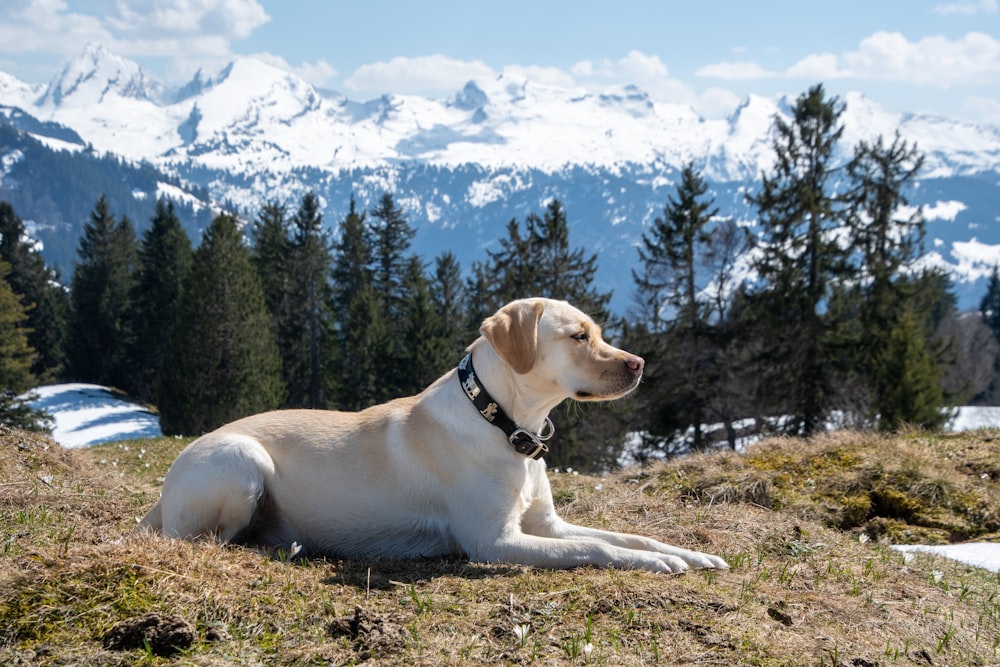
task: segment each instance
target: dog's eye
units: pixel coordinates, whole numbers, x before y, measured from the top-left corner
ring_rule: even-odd
[[[585,341],[589,339],[589,334],[586,332],[581,332],[571,336],[574,340],[581,341]]]

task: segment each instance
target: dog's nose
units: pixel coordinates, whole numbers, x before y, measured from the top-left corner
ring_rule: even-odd
[[[634,355],[630,355],[625,360],[626,367],[636,376],[641,375],[644,368],[644,360],[640,357]]]

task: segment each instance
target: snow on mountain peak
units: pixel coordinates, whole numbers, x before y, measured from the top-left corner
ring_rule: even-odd
[[[61,106],[71,100],[74,107],[91,106],[102,103],[110,92],[122,97],[140,100],[155,100],[159,91],[159,84],[148,78],[138,64],[114,54],[101,44],[89,42],[80,55],[66,63],[60,72],[51,81],[40,103]]]
[[[776,100],[750,94],[726,120],[704,120],[687,106],[658,102],[632,84],[597,91],[548,85],[518,73],[505,72],[493,79],[475,79],[444,101],[411,95],[389,95],[364,103],[326,97],[291,73],[250,57],[238,58],[211,77],[200,71],[188,84],[166,97],[135,63],[115,55],[102,45],[90,43],[79,56],[65,65],[37,104],[27,101],[30,90],[11,77],[0,77],[0,104],[24,105],[28,114],[69,126],[97,149],[169,165],[181,162],[233,172],[260,170],[272,173],[308,166],[336,172],[346,168],[387,166],[402,160],[444,166],[472,163],[489,168],[536,168],[550,173],[570,165],[596,165],[615,168],[626,163],[678,166],[692,160],[713,180],[731,181],[757,177],[773,161],[772,128],[776,114],[787,119],[796,101],[791,95]],[[860,94],[845,95],[845,150],[860,140],[899,133],[927,154],[926,168],[932,176],[995,170],[1000,162],[1000,128],[890,112]]]

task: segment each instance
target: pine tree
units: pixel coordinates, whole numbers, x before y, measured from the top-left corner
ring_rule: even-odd
[[[438,335],[446,349],[453,359],[460,358],[461,352],[477,335],[478,323],[472,327],[468,326],[467,314],[469,310],[466,297],[466,288],[463,282],[461,268],[457,258],[453,253],[445,251],[436,258],[434,276],[430,286],[430,295],[440,323]]]
[[[25,327],[27,315],[19,297],[9,285],[10,264],[0,259],[0,423],[17,428],[36,430],[44,430],[46,426],[44,422],[46,415],[32,408],[24,396],[38,382],[31,369],[35,354],[28,342],[28,331]]]
[[[253,242],[252,261],[261,280],[266,303],[274,324],[274,335],[280,350],[285,348],[289,329],[292,325],[290,310],[290,263],[291,241],[285,205],[273,200],[264,205],[253,223]]]
[[[639,301],[646,310],[648,330],[653,334],[645,339],[646,355],[648,360],[646,399],[655,401],[658,423],[692,430],[691,446],[699,450],[705,447],[702,431],[711,399],[720,392],[717,364],[721,359],[713,326],[709,322],[710,304],[704,295],[707,281],[716,278],[705,271],[713,252],[710,224],[718,212],[712,199],[705,199],[709,187],[691,163],[683,168],[675,197],[669,197],[662,216],[655,219],[649,234],[644,233],[638,250],[643,272],[633,271]]]
[[[379,316],[385,328],[386,336],[372,339],[374,347],[368,350],[381,393],[381,400],[408,394],[413,386],[413,369],[407,367],[409,353],[406,346],[406,309],[415,285],[409,278],[413,257],[409,250],[416,230],[412,228],[390,194],[385,194],[370,214],[369,231],[373,257],[372,284],[375,296],[379,301]]]
[[[410,395],[418,393],[436,379],[448,368],[456,363],[456,354],[449,349],[442,334],[442,321],[431,294],[431,288],[422,261],[416,257],[412,257],[408,266],[405,283],[408,296],[405,308],[404,323],[404,339],[409,343],[402,348],[403,355],[400,376],[404,383],[400,388],[400,394]]]
[[[191,243],[174,210],[173,203],[161,198],[157,203],[150,227],[144,234],[139,250],[135,285],[132,295],[132,327],[134,334],[134,345],[131,353],[133,374],[132,381],[134,390],[141,399],[159,403],[158,392],[169,340],[167,335],[177,318],[184,282],[191,267],[193,253]]]
[[[161,428],[168,434],[200,434],[243,416],[280,407],[284,398],[280,357],[271,332],[271,319],[266,306],[260,280],[250,260],[250,254],[235,217],[220,213],[205,232],[183,289],[179,315],[170,337],[170,347],[161,390]]]
[[[894,431],[905,425],[916,426],[927,429],[940,429],[950,416],[942,408],[945,401],[939,379],[940,373],[931,353],[927,347],[927,340],[921,324],[911,309],[906,309],[889,332],[887,343],[876,355],[874,361],[885,387],[877,415],[879,431]]]
[[[332,327],[330,276],[333,262],[328,234],[323,230],[319,201],[314,193],[310,192],[303,196],[298,210],[293,218],[287,278],[289,288],[288,295],[289,324],[282,339],[283,368],[288,395],[287,402],[290,407],[326,408],[330,399],[326,377],[331,367]]]
[[[67,323],[67,315],[69,304],[66,292],[59,282],[58,273],[46,265],[37,247],[28,238],[24,222],[7,202],[0,201],[0,261],[6,261],[10,266],[10,273],[7,279],[15,293],[22,295],[27,311],[26,328],[28,332],[28,343],[37,353],[31,370],[41,383],[56,381],[64,371],[65,359],[64,345]]]
[[[836,171],[833,162],[835,150],[844,128],[838,123],[845,107],[835,98],[827,99],[821,84],[799,97],[792,111],[792,123],[775,118],[776,137],[774,143],[776,158],[773,173],[764,175],[761,191],[747,199],[757,207],[763,239],[754,265],[763,287],[755,302],[767,348],[760,360],[761,376],[767,379],[761,386],[767,396],[788,398],[771,405],[769,410],[790,416],[786,430],[808,436],[822,427],[830,407],[828,399],[836,382],[836,364],[829,337],[830,323],[823,313],[833,287],[846,271],[846,253],[838,244],[837,233],[844,223],[833,190]]]
[[[918,305],[912,294],[913,283],[908,277],[922,249],[925,224],[920,208],[901,217],[899,212],[913,210],[908,206],[907,189],[912,188],[924,158],[897,135],[892,144],[886,147],[881,137],[874,143],[860,142],[847,168],[853,188],[850,194],[851,207],[848,222],[856,250],[855,275],[860,278],[854,289],[858,292],[858,347],[860,351],[856,361],[859,375],[867,381],[871,398],[868,415],[877,420],[881,428],[898,426],[899,419],[885,416],[896,414],[906,421],[911,418],[906,409],[894,406],[902,392],[929,398],[935,396],[942,402],[940,363],[913,360],[920,365],[919,371],[897,376],[898,368],[885,368],[880,361],[895,360],[891,347],[907,343],[906,337],[916,332],[928,340],[933,329],[925,324],[918,330],[915,325],[919,318],[926,322],[931,315],[928,311],[915,311]],[[929,382],[933,387],[903,387],[899,384],[910,381]],[[930,423],[921,417],[912,423]],[[902,322],[904,314],[913,321]]]
[[[127,216],[117,222],[109,210],[106,198],[102,195],[91,214],[78,248],[79,260],[76,264],[71,285],[71,300],[68,361],[71,376],[79,380],[119,387],[128,390],[132,389],[132,376],[128,354],[133,342],[130,312],[137,247],[135,232]]]
[[[986,293],[980,303],[979,309],[983,316],[984,320],[993,333],[994,337],[1000,340],[1000,269],[995,264],[988,280]]]
[[[533,213],[526,216],[524,234],[515,219],[507,224],[507,237],[500,239],[500,251],[489,251],[490,259],[486,274],[496,277],[491,295],[494,309],[512,300],[532,296],[540,296],[569,301],[598,320],[606,323],[610,316],[608,309],[611,293],[600,292],[592,286],[597,266],[597,254],[586,256],[583,248],[570,248],[568,220],[559,200],[551,200],[542,216]]]
[[[370,235],[374,261],[373,284],[376,292],[382,301],[382,310],[390,322],[396,320],[402,311],[402,305],[405,300],[404,285],[410,260],[409,250],[416,232],[405,218],[404,213],[395,203],[391,194],[385,193],[375,208],[370,213]]]
[[[333,244],[332,292],[331,296],[334,321],[335,363],[332,385],[335,397],[333,403],[340,410],[357,410],[375,404],[383,397],[375,366],[373,351],[387,346],[387,334],[373,285],[373,257],[370,234],[363,212],[358,212],[353,195],[349,204],[349,212],[339,225],[339,233]]]

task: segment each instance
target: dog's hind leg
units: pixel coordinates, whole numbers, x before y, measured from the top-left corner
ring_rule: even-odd
[[[160,502],[163,531],[166,536],[188,538],[213,536],[224,543],[245,534],[255,519],[260,501],[266,490],[267,480],[274,472],[273,462],[267,452],[255,439],[239,435],[225,434],[208,436],[193,443],[179,455],[166,476]]]

